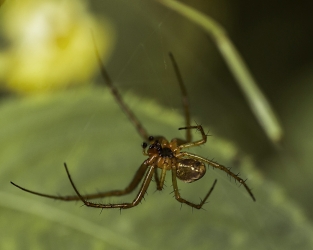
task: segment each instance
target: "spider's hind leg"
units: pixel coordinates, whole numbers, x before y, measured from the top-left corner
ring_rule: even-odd
[[[208,199],[214,188],[217,182],[216,178],[215,180],[209,191],[206,195],[201,201],[199,204],[197,204],[190,202],[185,199],[181,197],[178,187],[177,182],[176,167],[173,167],[172,170],[172,182],[175,196],[176,200],[180,202],[180,203],[184,203],[192,207],[197,209],[201,209],[204,204],[205,204],[207,199]]]

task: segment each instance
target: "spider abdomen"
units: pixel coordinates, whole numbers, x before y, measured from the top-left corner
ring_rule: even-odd
[[[176,172],[177,178],[178,178],[183,181],[189,183],[193,182],[202,178],[206,172],[206,168],[204,163],[191,159],[182,159],[177,161],[177,168]]]

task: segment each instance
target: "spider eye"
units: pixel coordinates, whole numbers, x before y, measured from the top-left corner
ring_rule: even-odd
[[[153,136],[149,136],[148,140],[149,138],[149,141],[153,141],[154,139],[154,137]]]
[[[183,181],[189,183],[196,181],[202,178],[206,172],[206,170],[205,165],[201,162],[191,159],[181,159],[183,160],[179,160],[177,164],[177,172],[176,170],[177,178],[178,178]]]
[[[142,143],[142,148],[146,148],[147,147],[147,143],[145,142]]]

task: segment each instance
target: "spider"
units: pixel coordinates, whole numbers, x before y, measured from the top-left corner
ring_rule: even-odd
[[[181,197],[177,183],[177,178],[186,183],[190,183],[200,179],[206,174],[206,168],[205,164],[221,170],[225,172],[236,181],[243,185],[253,200],[256,200],[250,188],[247,186],[246,181],[239,177],[239,174],[235,174],[228,168],[213,161],[191,153],[182,151],[191,147],[199,146],[207,142],[207,136],[201,125],[191,126],[187,93],[186,89],[176,62],[172,54],[169,54],[181,91],[185,116],[185,122],[186,126],[178,129],[181,130],[186,130],[186,139],[182,140],[176,138],[169,141],[162,136],[149,136],[141,123],[134,114],[124,102],[120,94],[113,84],[102,62],[93,36],[94,47],[97,59],[101,72],[103,78],[120,107],[134,125],[138,133],[145,140],[142,144],[142,154],[148,157],[140,166],[129,185],[124,189],[97,193],[93,194],[82,195],[78,190],[71,177],[66,162],[64,165],[67,175],[76,195],[62,196],[58,196],[40,193],[22,187],[12,182],[10,183],[18,188],[29,193],[49,198],[66,201],[82,200],[85,206],[104,209],[109,208],[127,209],[137,206],[143,198],[154,175],[155,182],[158,190],[162,190],[164,185],[165,178],[167,171],[171,171],[172,177],[173,192],[176,200],[182,204],[186,204],[197,209],[201,209],[206,202],[215,187],[217,180],[214,181],[209,191],[199,204],[193,203]],[[114,196],[122,196],[130,193],[139,185],[142,180],[142,183],[138,193],[132,202],[128,203],[106,204],[90,202],[89,200],[99,198]],[[191,130],[198,130],[201,134],[201,139],[196,141],[192,141]],[[158,169],[162,169],[159,177]]]

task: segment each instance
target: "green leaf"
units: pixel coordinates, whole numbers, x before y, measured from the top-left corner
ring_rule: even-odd
[[[289,200],[277,185],[263,178],[262,174],[256,170],[248,157],[239,155],[235,145],[211,135],[207,144],[193,151],[204,157],[212,158],[236,172],[240,172],[242,178],[248,178],[247,184],[252,188],[257,201],[253,202],[245,190],[219,170],[208,169],[206,176],[197,182],[189,184],[178,182],[183,197],[197,203],[210,188],[215,178],[219,181],[203,210],[193,210],[186,205],[182,205],[173,198],[170,175],[168,174],[165,189],[161,192],[155,192],[155,183],[152,182],[144,201],[136,207],[128,210],[111,209],[103,210],[81,206],[82,202],[63,202],[40,197],[21,191],[9,183],[12,181],[26,188],[44,193],[68,195],[74,193],[65,173],[63,162],[67,163],[72,177],[81,193],[86,193],[123,188],[129,183],[136,170],[145,159],[141,147],[142,140],[107,90],[95,88],[75,90],[43,96],[21,99],[11,99],[3,101],[0,109],[1,141],[0,159],[1,183],[0,199],[1,219],[0,229],[1,233],[0,249],[7,249],[251,249],[312,249],[312,227],[295,203]],[[176,129],[183,125],[183,118],[178,114],[163,108],[157,104],[148,100],[139,99],[129,93],[125,99],[152,135],[163,135],[170,139],[176,137],[183,138],[184,133]],[[135,193],[122,197],[113,197],[99,200],[99,202],[112,203],[133,201]],[[200,134],[193,132],[194,139],[198,138]],[[207,131],[208,126],[203,124]]]

